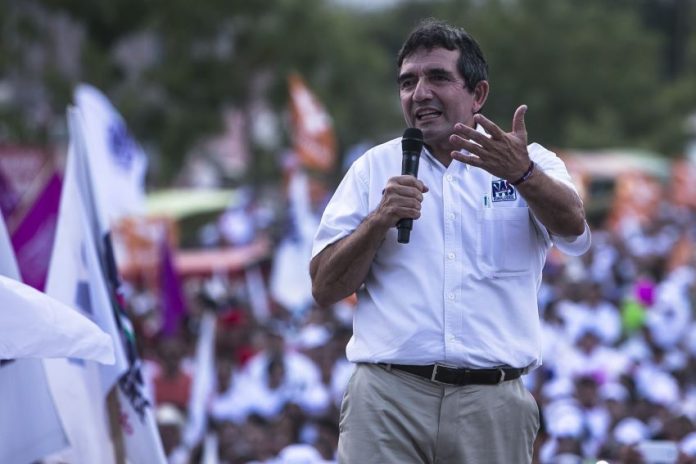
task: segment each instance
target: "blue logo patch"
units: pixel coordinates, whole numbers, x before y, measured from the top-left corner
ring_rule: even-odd
[[[502,179],[492,181],[492,193],[491,197],[493,202],[508,201],[512,201],[516,200],[516,191],[507,181]]]
[[[129,171],[136,153],[137,146],[124,123],[120,121],[115,121],[108,129],[108,143],[111,155],[116,163],[118,165],[125,170]]]

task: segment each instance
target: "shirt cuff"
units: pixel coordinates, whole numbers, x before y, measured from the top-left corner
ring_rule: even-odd
[[[591,245],[591,233],[587,222],[585,222],[585,227],[583,233],[579,236],[564,237],[551,234],[551,238],[555,246],[564,253],[571,256],[579,256],[588,251]]]

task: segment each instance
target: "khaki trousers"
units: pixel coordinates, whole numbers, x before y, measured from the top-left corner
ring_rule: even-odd
[[[526,464],[532,461],[533,445],[539,426],[539,412],[535,401],[519,378],[496,385],[480,385],[454,386],[438,384],[415,375],[373,364],[358,364],[348,384],[341,408],[338,462],[342,464]]]

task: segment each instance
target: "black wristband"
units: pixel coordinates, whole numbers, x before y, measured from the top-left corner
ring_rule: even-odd
[[[527,170],[520,178],[513,182],[511,182],[512,187],[513,186],[517,186],[526,181],[533,175],[535,167],[535,164],[532,160]]]

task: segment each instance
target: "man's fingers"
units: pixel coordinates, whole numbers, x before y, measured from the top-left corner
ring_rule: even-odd
[[[416,198],[421,202],[423,198],[422,194],[428,191],[427,187],[421,180],[409,175],[403,175],[391,178],[382,193],[404,197],[409,197]]]
[[[464,139],[464,138],[454,135],[456,136],[451,136],[451,140],[459,147],[469,152],[470,154],[480,156],[485,155],[487,151],[486,147],[484,147],[473,141]]]
[[[421,192],[426,192],[428,189],[426,185],[420,180],[413,176],[409,175],[402,175],[401,178],[402,179],[398,184],[409,187],[414,187]]]
[[[461,123],[455,124],[455,129],[463,135],[454,134],[450,137],[450,141],[456,145],[460,145],[469,140],[478,145],[490,149],[491,147],[491,141],[488,136],[476,130]]]
[[[474,117],[474,121],[482,126],[491,137],[495,139],[499,139],[505,136],[505,132],[493,122],[481,114],[475,114]]]
[[[512,132],[516,134],[519,137],[525,140],[527,139],[527,135],[526,126],[524,118],[527,110],[527,105],[522,105],[517,108],[513,117],[512,128]]]
[[[481,158],[479,156],[470,154],[464,154],[458,151],[453,151],[449,154],[453,159],[475,167],[482,167],[483,165]]]
[[[425,186],[424,186],[423,182],[416,177],[406,174],[401,175],[392,177],[388,182],[386,186],[393,185],[412,186],[417,188],[422,191]]]
[[[420,217],[420,212],[424,198],[423,194],[428,190],[424,184],[411,176],[401,176],[390,179],[383,192],[383,197],[380,206],[380,210],[394,221],[404,218],[411,218],[416,219]],[[410,179],[405,179],[405,177],[410,177]]]

